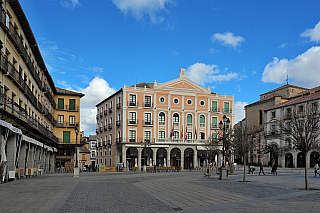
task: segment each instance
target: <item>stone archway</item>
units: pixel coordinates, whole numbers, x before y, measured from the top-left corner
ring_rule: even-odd
[[[318,164],[319,165],[320,156],[318,152],[314,151],[310,154],[310,168],[313,168],[315,164]]]
[[[171,158],[171,166],[180,167],[181,165],[181,150],[178,148],[173,148],[171,151],[170,156],[171,154],[170,160]]]
[[[193,169],[195,165],[194,164],[193,160],[194,150],[191,148],[187,148],[186,150],[185,148],[184,155],[184,168],[182,169]]]
[[[301,152],[299,152],[297,156],[297,167],[301,167],[299,168],[304,167],[305,167],[306,164],[305,159],[305,155]]]
[[[156,156],[157,160],[156,158],[156,165],[161,167],[162,166],[166,167],[170,165],[167,165],[167,150],[164,148],[159,148],[157,151]]]
[[[129,147],[126,151],[126,162],[127,168],[131,169],[130,170],[134,167],[137,167],[138,165],[138,152],[137,148],[133,147]]]
[[[288,168],[293,168],[293,155],[290,153],[286,153],[285,156],[285,167]]]
[[[147,166],[152,166],[153,162],[154,159],[152,159],[153,157],[153,152],[151,148],[150,147],[146,147],[146,153],[144,153],[144,150],[145,148],[142,149],[141,154],[141,166],[147,165],[145,166],[149,167]]]

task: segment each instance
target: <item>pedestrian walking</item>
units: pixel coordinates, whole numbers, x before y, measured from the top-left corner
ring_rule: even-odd
[[[153,172],[156,173],[156,164],[154,164],[154,167]]]
[[[315,172],[315,176],[318,174],[320,177],[320,173],[318,171],[319,169],[319,165],[317,164],[314,165]]]
[[[263,175],[265,175],[263,168],[263,163],[260,164],[260,169],[259,174],[259,176],[262,171]]]
[[[272,167],[272,171],[273,175],[277,175],[277,166],[275,162]]]

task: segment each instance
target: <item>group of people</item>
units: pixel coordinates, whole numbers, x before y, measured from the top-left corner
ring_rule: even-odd
[[[273,175],[277,175],[277,165],[274,163],[272,167],[271,172]],[[263,167],[263,163],[261,163],[260,166],[259,176],[262,172],[264,176],[265,175]]]

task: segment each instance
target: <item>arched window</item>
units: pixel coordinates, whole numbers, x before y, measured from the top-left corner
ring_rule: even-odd
[[[179,114],[178,113],[174,113],[173,116],[173,125],[175,126],[179,126]]]
[[[193,115],[189,114],[187,116],[187,126],[192,126],[192,116]]]
[[[204,115],[200,115],[199,124],[200,122],[200,127],[205,127],[205,116]]]
[[[159,115],[159,125],[165,125],[165,113],[164,112],[160,112]]]

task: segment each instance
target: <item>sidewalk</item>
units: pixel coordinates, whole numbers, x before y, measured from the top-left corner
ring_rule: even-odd
[[[116,173],[92,173],[84,172],[80,173],[80,178],[73,178],[71,173],[51,174],[34,178],[17,180],[0,185],[0,212],[170,212],[174,211],[185,212],[270,212],[278,211],[297,212],[319,212],[320,206],[320,190],[308,191],[299,189],[304,187],[304,173],[292,173],[290,169],[283,169],[279,168],[278,175],[271,175],[269,171],[265,169],[266,175],[259,176],[257,172],[246,176],[247,183],[240,182],[243,177],[243,170],[237,170],[235,175],[230,175],[228,180],[219,180],[217,174],[209,179],[204,177],[203,171],[194,171],[151,173],[130,172]],[[315,177],[312,168],[309,172],[309,187],[320,189],[320,177]]]

